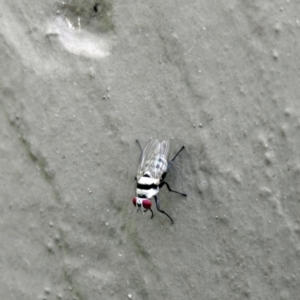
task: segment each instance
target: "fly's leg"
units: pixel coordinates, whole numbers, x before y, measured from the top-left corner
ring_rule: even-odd
[[[173,164],[175,159],[185,147],[186,146],[182,146],[181,148],[173,158],[171,161],[169,161],[166,172],[164,173],[162,177],[162,181],[159,186],[159,188],[164,187],[162,186],[166,185],[169,191],[172,192],[179,194],[185,197],[186,197],[188,196],[184,193],[179,192],[171,189],[168,183],[164,181],[163,181],[169,169]]]
[[[173,165],[175,159],[185,147],[186,146],[182,146],[182,147],[173,158],[171,161],[169,161],[166,172],[168,172],[169,168]]]
[[[143,151],[141,146],[138,140],[136,138],[136,141],[140,149],[141,153],[142,156]],[[137,181],[137,177],[133,178]],[[152,215],[152,217],[153,217],[153,216]]]
[[[141,146],[138,140],[136,138],[136,141],[140,149],[141,153],[143,153],[143,151]]]
[[[164,214],[171,220],[172,224],[174,224],[174,222],[172,218],[164,211],[160,209],[159,199],[155,196],[154,197],[156,205],[158,211]]]
[[[151,219],[152,219],[154,214],[153,213],[152,209],[150,207],[149,210],[150,210],[152,215],[151,214]],[[148,209],[144,210],[144,212],[148,211],[146,210]]]
[[[164,181],[160,183],[159,188],[161,188],[165,185],[166,185],[169,191],[172,192],[179,194],[185,197],[186,197],[188,196],[184,193],[179,192],[171,189],[168,183]]]
[[[173,158],[171,161],[172,163],[175,159],[185,147],[186,146],[182,146],[182,147]]]

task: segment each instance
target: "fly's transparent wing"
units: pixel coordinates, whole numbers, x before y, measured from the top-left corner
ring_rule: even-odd
[[[137,175],[137,180],[139,180],[144,174],[148,174],[151,178],[160,178],[167,168],[167,161],[169,153],[170,146],[168,141],[162,141],[161,143],[156,139],[152,139],[154,140],[150,140],[143,151],[140,164],[138,168]]]
[[[155,154],[158,150],[157,149],[159,146],[159,142],[157,139],[153,139],[148,142],[143,151],[142,154],[139,166],[138,165],[137,176],[137,181],[144,175],[146,166],[147,165],[149,164],[149,159],[151,159],[151,157],[155,155]]]
[[[164,172],[166,172],[168,164],[168,159],[170,148],[170,142],[165,140],[160,143],[159,155],[156,155],[154,162],[149,167],[149,171],[152,175],[154,178],[158,178],[160,179]]]

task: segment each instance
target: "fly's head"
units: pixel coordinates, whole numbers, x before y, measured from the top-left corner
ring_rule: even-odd
[[[149,208],[151,211],[151,204],[152,206],[151,200],[146,198],[135,197],[132,199],[133,205],[137,207],[137,212],[142,210],[143,208],[145,213]]]

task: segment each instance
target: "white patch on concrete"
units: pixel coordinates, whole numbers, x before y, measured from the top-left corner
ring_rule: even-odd
[[[50,35],[57,35],[58,39],[62,44],[67,51],[77,55],[81,55],[94,58],[104,58],[110,54],[111,42],[109,39],[93,34],[88,31],[83,29],[79,26],[78,28],[67,19],[64,20],[62,17],[57,17],[54,22],[50,24],[47,34]]]

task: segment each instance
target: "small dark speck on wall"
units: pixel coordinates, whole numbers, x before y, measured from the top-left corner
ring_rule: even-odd
[[[98,7],[99,3],[96,3],[93,8],[94,11],[97,12],[98,12]]]

